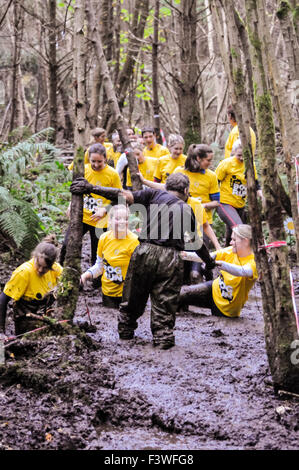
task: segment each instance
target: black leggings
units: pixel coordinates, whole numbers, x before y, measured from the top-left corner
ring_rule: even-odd
[[[83,236],[88,232],[90,233],[91,247],[91,264],[94,265],[96,261],[97,253],[97,248],[99,239],[96,233],[96,227],[83,223]],[[70,227],[68,227],[62,246],[60,254],[59,263],[63,266],[64,261],[66,252],[66,248],[68,241],[68,240],[70,233]],[[104,231],[107,229],[101,229]]]
[[[231,240],[232,228],[236,225],[246,223],[246,218],[245,207],[241,208],[236,208],[228,204],[221,203],[217,208],[217,212],[222,221],[226,224],[226,241],[225,246],[229,246]]]
[[[104,294],[102,294],[102,302],[104,307],[118,309],[120,304],[122,300],[122,297],[116,297],[108,296]]]

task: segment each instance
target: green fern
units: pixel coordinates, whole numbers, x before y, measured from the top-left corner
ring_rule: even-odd
[[[8,190],[0,186],[0,229],[1,233],[13,242],[17,248],[22,249],[27,253],[34,247],[41,237],[42,232],[40,219],[27,202],[19,200],[11,196]]]
[[[40,162],[45,163],[53,162],[59,156],[59,150],[47,141],[39,141],[49,136],[53,130],[48,128],[33,135],[24,141],[19,143],[13,147],[7,149],[1,153],[0,166],[0,181],[6,181],[6,183],[17,176],[23,176],[29,164],[34,166],[39,164]]]

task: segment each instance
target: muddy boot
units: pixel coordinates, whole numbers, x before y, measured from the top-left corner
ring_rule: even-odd
[[[134,338],[134,332],[138,325],[135,319],[130,317],[130,312],[129,314],[126,310],[128,306],[126,301],[120,304],[120,306],[118,316],[118,328],[119,338],[122,340],[129,340]]]

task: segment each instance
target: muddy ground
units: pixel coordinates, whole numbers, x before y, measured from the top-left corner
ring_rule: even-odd
[[[299,425],[299,398],[274,395],[264,344],[262,309],[258,284],[251,293],[250,298],[239,319],[233,320],[212,317],[207,310],[192,309],[189,313],[178,314],[176,325],[176,346],[167,352],[152,348],[149,315],[149,306],[140,320],[135,339],[127,342],[118,340],[116,311],[102,308],[100,294],[89,286],[79,298],[76,321],[87,321],[86,302],[97,332],[88,333],[95,341],[95,348],[85,349],[74,336],[37,338],[31,337],[10,347],[6,352],[6,368],[2,370],[0,381],[0,450],[64,449],[119,450],[234,450],[298,449]],[[8,278],[12,269],[1,263],[0,274],[2,285]],[[8,319],[7,333],[13,333],[12,320]],[[83,263],[86,268],[88,249],[85,245]],[[21,371],[16,365],[23,359]]]

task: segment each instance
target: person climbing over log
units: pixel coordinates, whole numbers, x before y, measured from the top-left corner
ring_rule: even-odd
[[[241,141],[238,138],[233,145],[232,156],[221,161],[220,162],[215,171],[217,177],[220,184],[220,204],[217,208],[217,212],[222,221],[226,224],[226,246],[228,246],[230,242],[232,230],[233,227],[238,224],[246,223],[246,218],[245,207],[247,196],[247,182],[245,172],[245,165],[244,161]],[[258,180],[256,169],[254,164],[256,183],[257,195],[263,202],[263,195]]]
[[[90,233],[91,245],[91,263],[94,264],[96,260],[97,247],[98,243],[98,238],[96,232],[97,227],[105,231],[107,226],[107,207],[109,206],[111,201],[96,194],[89,194],[84,197],[83,218],[83,235],[88,232]],[[85,179],[92,184],[102,184],[100,185],[121,189],[122,185],[118,174],[115,169],[111,167],[107,164],[106,151],[105,147],[101,144],[95,144],[90,147],[89,152],[90,163],[85,165]],[[63,243],[60,254],[60,264],[63,265],[65,257],[67,244],[69,236],[69,229],[68,227]],[[70,204],[67,213],[68,217],[70,212]]]
[[[210,309],[213,315],[224,317],[239,317],[242,309],[248,298],[248,294],[258,277],[254,255],[252,248],[252,231],[251,226],[244,224],[239,224],[232,229],[232,233],[231,246],[217,251],[211,255],[215,258],[216,265],[220,267],[220,274],[215,280],[189,286],[185,286],[181,287],[179,304],[181,309],[185,306],[190,305]],[[192,259],[197,257],[185,252],[181,256],[185,259]]]
[[[81,275],[81,281],[84,285],[88,279],[95,279],[102,275],[102,299],[104,307],[118,308],[122,298],[123,287],[130,259],[136,247],[139,243],[137,236],[128,229],[129,209],[124,205],[116,205],[111,208],[109,212],[109,226],[110,230],[101,235],[98,244],[96,263]]]
[[[38,319],[39,316],[46,315],[55,299],[53,291],[62,272],[62,266],[56,262],[58,251],[56,237],[52,236],[47,236],[35,249],[30,260],[24,263],[14,270],[9,281],[6,284],[3,291],[0,295],[0,335],[5,338],[5,327],[8,303],[13,299],[13,316],[15,327],[15,334],[18,335],[34,329],[43,324]]]
[[[133,338],[135,330],[138,326],[137,319],[143,314],[149,295],[151,299],[151,329],[153,337],[153,344],[161,349],[171,348],[175,343],[174,335],[175,315],[178,305],[179,293],[183,280],[183,261],[179,255],[180,251],[191,246],[206,264],[207,268],[212,269],[215,264],[208,251],[198,236],[196,219],[192,210],[186,203],[189,192],[189,179],[184,175],[180,174],[168,176],[164,191],[147,188],[139,191],[129,191],[92,185],[83,178],[79,178],[72,183],[70,189],[73,194],[98,194],[108,199],[116,201],[121,199],[130,205],[134,204],[133,211],[142,211],[144,218],[142,230],[139,236],[140,243],[136,248],[131,258],[124,285],[122,301],[119,308],[118,330],[120,339],[129,340]]]

